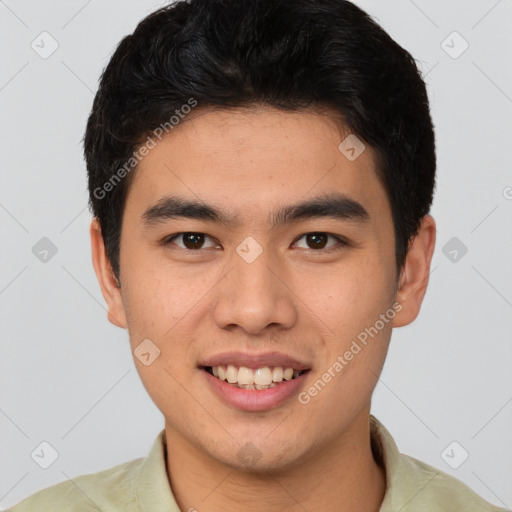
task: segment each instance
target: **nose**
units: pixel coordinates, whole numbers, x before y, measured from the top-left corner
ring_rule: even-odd
[[[286,279],[286,273],[280,264],[271,257],[270,250],[265,249],[253,262],[247,261],[237,253],[233,254],[232,268],[222,280],[216,288],[218,294],[214,307],[213,316],[215,322],[219,328],[232,330],[238,327],[250,334],[255,335],[261,334],[266,328],[285,329],[292,327],[297,319],[297,311],[294,293]]]

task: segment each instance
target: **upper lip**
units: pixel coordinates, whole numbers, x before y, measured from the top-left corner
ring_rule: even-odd
[[[266,352],[258,354],[250,354],[237,351],[231,351],[218,354],[211,356],[199,363],[199,367],[211,367],[232,365],[240,367],[243,366],[249,368],[275,367],[292,368],[295,370],[306,370],[311,369],[309,365],[291,356],[277,352]]]

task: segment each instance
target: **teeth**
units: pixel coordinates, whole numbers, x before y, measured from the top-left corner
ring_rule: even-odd
[[[211,367],[213,375],[221,380],[224,380],[231,384],[237,384],[239,388],[250,389],[268,389],[285,380],[289,381],[299,376],[302,372],[293,368],[273,367],[275,368],[265,367],[259,368],[255,370],[245,367],[237,367],[233,365],[221,366]]]
[[[240,367],[238,371],[238,383],[241,385],[251,385],[256,382],[258,384],[262,384],[259,382],[257,382],[254,374],[253,371],[245,367]]]
[[[255,390],[253,389],[260,390],[269,389],[274,387],[279,384],[273,382],[269,385],[268,386],[264,385],[250,384],[252,385],[244,385],[240,384],[236,385],[240,388],[247,389]]]
[[[280,382],[284,379],[283,378],[284,371],[282,367],[276,367],[273,369],[272,380],[275,382]]]
[[[276,384],[277,383],[272,383],[268,385],[262,385],[254,384],[254,388],[257,390],[259,390],[270,389],[270,388],[275,386]]]
[[[235,366],[231,365],[228,365],[226,375],[226,380],[230,383],[236,383],[238,379],[238,372]]]
[[[262,368],[258,368],[254,373],[254,384],[267,386],[271,384],[273,379],[273,373],[269,367],[264,367]]]

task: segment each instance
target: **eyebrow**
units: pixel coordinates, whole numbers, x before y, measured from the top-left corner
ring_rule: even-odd
[[[367,222],[370,217],[366,209],[358,202],[343,194],[337,193],[331,193],[316,197],[303,202],[282,207],[275,212],[271,212],[268,218],[268,222],[274,228],[280,225],[292,223],[301,220],[320,218],[333,218],[338,220],[362,222]],[[221,224],[227,227],[237,227],[242,224],[238,215],[230,215],[218,208],[201,201],[190,200],[174,196],[165,196],[154,205],[145,210],[142,216],[142,223],[147,226],[153,226],[171,219],[185,218]]]

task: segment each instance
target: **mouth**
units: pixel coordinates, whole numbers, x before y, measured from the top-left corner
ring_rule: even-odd
[[[310,371],[310,369],[295,369],[291,367],[283,367],[279,366],[271,367],[267,366],[256,368],[251,368],[243,366],[227,365],[221,365],[217,366],[203,366],[200,368],[212,376],[235,388],[250,390],[265,390],[280,386],[284,383],[297,379],[302,375]]]

